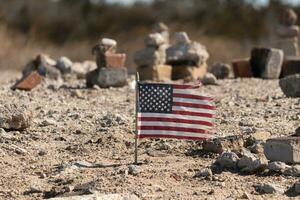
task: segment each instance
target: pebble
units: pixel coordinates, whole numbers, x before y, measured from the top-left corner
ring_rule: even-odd
[[[205,169],[202,169],[195,174],[195,177],[211,177],[213,175],[212,170],[208,168],[203,168]]]
[[[137,175],[139,172],[138,166],[134,165],[129,165],[128,168],[128,173],[131,175]]]
[[[290,167],[291,166],[289,166],[283,162],[277,161],[272,162],[268,163],[268,169],[273,172],[282,172],[286,170],[286,169]]]
[[[226,152],[222,153],[218,158],[217,157],[216,164],[222,167],[223,168],[232,169],[236,168],[237,163],[239,159],[239,157],[233,152]]]
[[[256,189],[259,193],[264,194],[269,194],[280,193],[280,194],[284,193],[284,190],[278,186],[274,184],[267,183],[265,184],[260,184],[256,186]]]

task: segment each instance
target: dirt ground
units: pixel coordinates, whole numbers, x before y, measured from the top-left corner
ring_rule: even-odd
[[[172,140],[139,140],[139,159],[141,163],[135,173],[128,172],[128,165],[133,163],[135,119],[135,91],[129,86],[122,88],[100,89],[85,89],[83,80],[70,80],[57,89],[55,84],[42,85],[30,92],[10,90],[10,86],[14,83],[13,79],[17,76],[16,72],[0,72],[0,104],[14,103],[28,105],[33,112],[34,118],[32,126],[24,131],[6,131],[6,138],[0,138],[0,199],[41,199],[64,195],[87,193],[94,190],[104,193],[128,193],[135,194],[141,199],[241,199],[246,193],[252,199],[281,199],[298,198],[279,194],[266,194],[262,195],[255,191],[254,185],[260,183],[276,183],[286,190],[294,184],[298,179],[279,175],[245,175],[234,172],[225,171],[213,175],[213,180],[194,177],[195,173],[201,169],[211,166],[217,155],[208,154],[202,151],[200,142]],[[258,130],[263,130],[271,133],[272,137],[292,134],[300,124],[300,98],[285,98],[278,85],[278,80],[246,79],[219,80],[219,86],[205,86],[200,90],[216,98],[217,114],[215,132],[220,136],[244,134]]]

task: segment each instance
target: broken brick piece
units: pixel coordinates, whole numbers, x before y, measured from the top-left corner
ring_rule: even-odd
[[[300,72],[300,60],[285,60],[283,64],[281,73],[281,77],[285,77],[290,75],[299,74]]]
[[[114,68],[121,68],[125,66],[126,56],[126,54],[117,54],[108,52],[108,53],[105,54],[106,63],[107,67]]]
[[[15,84],[12,88],[12,89],[29,90],[33,89],[34,88],[41,83],[42,79],[42,78],[37,71],[33,71],[28,75],[24,77]]]
[[[232,66],[234,73],[235,77],[247,78],[248,77],[253,77],[253,76],[250,64],[249,59],[240,59],[236,60],[233,60],[232,62]]]

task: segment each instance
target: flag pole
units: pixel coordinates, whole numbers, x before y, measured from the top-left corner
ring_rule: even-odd
[[[134,164],[137,165],[138,163],[138,106],[139,102],[138,89],[139,78],[139,74],[140,73],[136,72],[136,89],[135,87],[136,93],[136,102],[135,100],[136,105],[135,112],[136,110],[136,114],[135,118],[136,116],[135,132],[135,145],[134,160]]]

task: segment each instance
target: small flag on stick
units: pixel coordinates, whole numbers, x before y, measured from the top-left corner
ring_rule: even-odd
[[[194,86],[190,85],[142,83],[137,82],[137,138],[141,139],[144,138],[171,138],[193,140],[202,140],[213,137],[213,136],[210,132],[213,126],[213,124],[215,109],[214,103],[212,98],[201,94],[198,89],[200,85]]]

